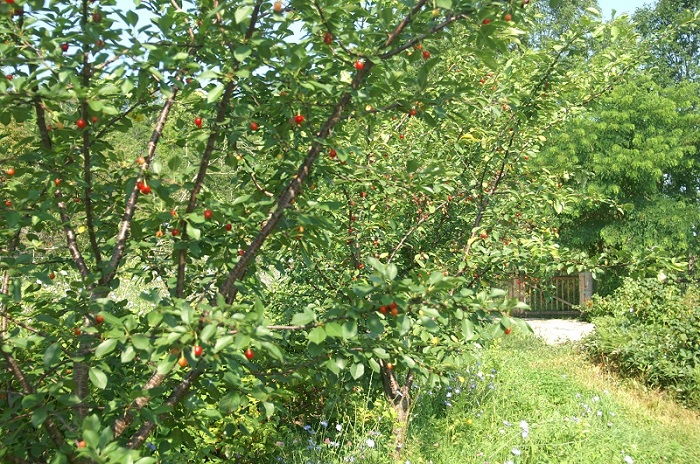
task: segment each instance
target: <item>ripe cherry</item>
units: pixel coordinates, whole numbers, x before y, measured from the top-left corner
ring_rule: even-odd
[[[6,170],[6,174],[9,176],[13,176],[15,173],[15,169],[13,168],[7,168]]]
[[[331,149],[329,153],[329,157],[333,159],[337,157],[337,153],[335,149]]]
[[[96,23],[97,23],[101,22],[102,18],[101,14],[98,12],[96,12],[92,14],[92,21]]]
[[[409,111],[409,115],[412,116],[416,116],[417,114],[417,110],[414,108],[413,108]]]
[[[305,120],[305,118],[303,115],[299,114],[294,117],[294,121],[297,125],[301,125]]]
[[[360,60],[357,60],[354,64],[354,65],[357,70],[361,70],[363,69],[365,65],[364,61]]]
[[[329,45],[332,43],[333,37],[331,33],[327,32],[326,32],[324,36],[324,43],[328,45]]]
[[[141,193],[145,195],[147,195],[151,193],[151,187],[147,185],[144,185],[142,189],[141,188]]]
[[[243,256],[245,252],[243,249],[239,249],[238,251],[238,255],[241,256]]]
[[[198,127],[196,128],[201,128],[202,123],[203,121],[201,117],[195,117],[194,122],[194,124]]]
[[[10,200],[6,200],[5,202],[5,206],[8,207],[12,207],[12,202]]]
[[[179,229],[175,228],[174,228],[171,233],[173,237],[174,236],[178,236],[180,233]]]
[[[513,328],[509,327],[505,329],[504,332],[507,335],[511,334],[512,330],[512,329]]]
[[[75,329],[74,327],[74,333],[76,336],[81,334],[81,330],[80,329],[76,327]]]
[[[12,81],[14,77],[13,74],[10,74],[6,75],[7,80]]]
[[[282,6],[283,6],[281,1],[276,1],[273,6],[273,9],[276,13],[280,13],[282,10]]]
[[[259,130],[259,124],[256,122],[254,121],[250,123],[250,128],[252,131],[256,131]]]
[[[490,24],[491,20],[489,18],[485,18],[482,22],[483,25],[486,25]]]
[[[94,124],[96,124],[98,121],[99,120],[97,116],[92,116],[91,118],[91,122]]]
[[[231,231],[232,229],[232,224],[228,223],[225,226],[226,231]]]
[[[100,314],[98,314],[95,319],[96,324],[102,324],[104,321],[104,316]]]
[[[137,162],[140,166],[141,165],[145,164],[146,161],[145,157],[141,156],[137,158]]]
[[[51,280],[55,279],[56,276],[55,273],[51,272],[48,276]]]
[[[62,43],[60,46],[60,47],[63,52],[67,52],[69,48],[69,44],[67,43]]]
[[[86,442],[83,440],[81,440],[77,442],[77,448],[85,448],[86,446]]]
[[[54,181],[56,187],[57,185],[57,188],[62,181],[60,178],[56,178]]]
[[[249,360],[252,360],[254,356],[254,353],[251,348],[247,348],[244,353],[245,357]]]
[[[512,15],[508,13],[507,12],[504,16],[504,20],[508,22],[512,21]]]
[[[363,263],[359,263],[357,266],[357,269],[360,270],[364,269],[364,265]]]
[[[206,209],[203,214],[205,219],[209,220],[213,217],[213,213],[211,209]]]
[[[202,355],[204,351],[202,346],[198,345],[197,344],[194,348],[194,355],[198,357]]]
[[[155,236],[156,238],[160,238],[163,237],[164,234],[162,230],[159,229],[159,230],[155,232]]]
[[[76,124],[79,129],[83,129],[85,128],[87,124],[85,120],[81,118],[77,120]]]
[[[385,314],[387,313],[387,307],[383,305],[381,307],[380,305],[379,311],[380,313]]]
[[[424,50],[422,53],[423,58],[427,60],[428,59],[432,56],[428,50]]]
[[[179,366],[182,367],[186,367],[188,364],[188,362],[186,358],[184,357],[180,357],[178,361]]]
[[[391,313],[393,316],[397,316],[398,314],[398,308],[395,307],[391,309]]]

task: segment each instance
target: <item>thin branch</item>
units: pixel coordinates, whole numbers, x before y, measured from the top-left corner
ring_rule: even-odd
[[[115,422],[112,429],[115,439],[122,435],[122,434],[133,421],[135,417],[135,413],[146,405],[151,398],[147,396],[140,396],[133,400],[129,407],[124,412]],[[156,371],[151,377],[147,383],[143,386],[142,390],[147,391],[157,387],[161,385],[163,381],[167,378],[167,374],[160,374]],[[168,371],[174,366],[174,363]]]

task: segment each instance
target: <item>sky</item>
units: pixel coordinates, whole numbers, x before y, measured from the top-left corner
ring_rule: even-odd
[[[633,13],[638,8],[647,5],[652,5],[657,2],[654,0],[598,0],[603,17],[607,19],[610,18],[612,9],[616,10],[617,17],[623,13]]]

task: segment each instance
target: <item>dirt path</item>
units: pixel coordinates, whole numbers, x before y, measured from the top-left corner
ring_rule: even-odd
[[[560,344],[569,341],[578,341],[594,330],[594,325],[590,323],[568,319],[524,319],[530,325],[537,336],[544,339],[549,344]]]

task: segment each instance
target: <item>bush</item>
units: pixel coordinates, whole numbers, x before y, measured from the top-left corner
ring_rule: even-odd
[[[640,379],[652,388],[662,388],[670,392],[681,401],[693,407],[700,407],[700,307],[697,303],[698,288],[691,288],[684,293],[673,284],[662,284],[653,279],[639,280],[628,279],[612,296],[594,300],[589,312],[597,329],[585,342],[586,349],[593,358],[619,371],[622,375]]]

